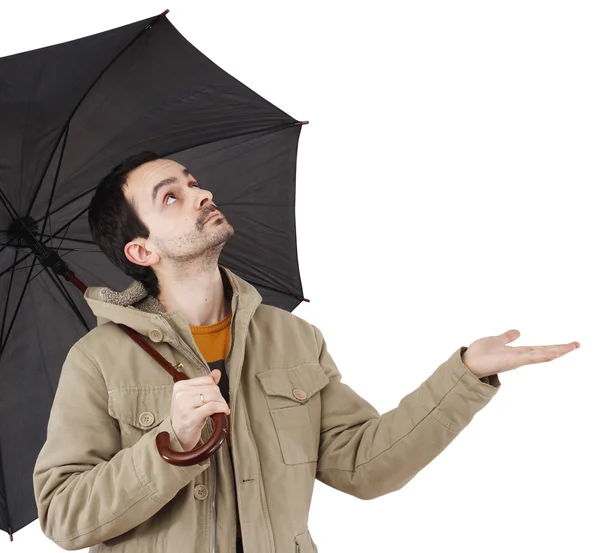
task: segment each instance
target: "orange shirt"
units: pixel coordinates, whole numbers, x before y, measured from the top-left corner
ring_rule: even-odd
[[[209,364],[217,361],[224,360],[228,353],[230,345],[230,325],[232,318],[231,312],[226,318],[212,325],[202,326],[190,326],[192,334],[197,345],[205,359]]]

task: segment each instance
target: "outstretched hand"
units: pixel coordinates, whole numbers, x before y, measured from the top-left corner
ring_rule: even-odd
[[[580,347],[579,342],[573,342],[566,344],[539,346],[519,346],[515,347],[506,345],[520,337],[520,332],[513,328],[500,335],[481,338],[473,342],[463,354],[462,359],[466,367],[478,378],[509,371],[525,365],[547,362],[560,357],[571,351]]]

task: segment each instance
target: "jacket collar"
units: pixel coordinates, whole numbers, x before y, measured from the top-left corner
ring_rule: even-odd
[[[106,287],[89,287],[84,296],[96,318],[99,326],[108,322],[125,325],[148,337],[151,330],[157,329],[164,333],[166,342],[175,343],[177,339],[172,335],[174,331],[193,347],[193,339],[187,322],[180,312],[166,312],[156,297],[149,295],[142,283],[134,280],[125,290],[118,292]],[[231,298],[233,315],[237,333],[247,327],[255,311],[262,301],[262,296],[253,286],[223,266],[219,265],[224,284],[226,297]]]

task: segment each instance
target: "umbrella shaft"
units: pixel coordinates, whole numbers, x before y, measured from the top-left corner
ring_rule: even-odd
[[[73,272],[69,270],[67,270],[67,272],[63,275],[65,279],[66,279],[75,285],[81,292],[85,293],[86,289],[87,291],[87,286],[79,280]]]
[[[55,250],[47,247],[36,237],[37,231],[37,224],[30,218],[20,218],[13,221],[8,230],[9,239],[14,242],[19,246],[28,247],[44,267],[51,269],[57,274],[64,277],[69,270],[67,265]]]

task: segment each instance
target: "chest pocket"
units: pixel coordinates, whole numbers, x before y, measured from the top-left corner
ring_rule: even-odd
[[[170,415],[170,408],[173,388],[172,384],[162,386],[150,386],[128,387],[110,391],[109,394],[108,411],[111,416],[119,421],[121,432],[121,440],[123,448],[132,446],[146,433],[159,425],[166,418]]]
[[[265,393],[285,464],[292,465],[317,461],[320,431],[320,417],[321,409],[319,392],[329,383],[329,379],[318,363],[309,363],[286,369],[273,369],[256,374]]]

